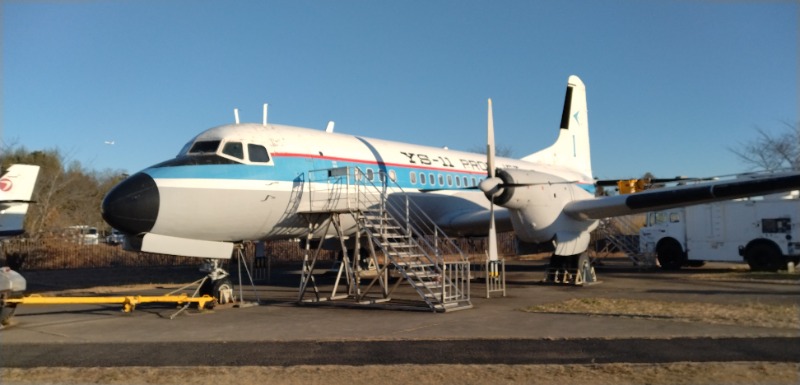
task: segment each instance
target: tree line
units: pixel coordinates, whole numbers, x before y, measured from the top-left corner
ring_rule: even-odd
[[[102,219],[100,210],[102,199],[109,190],[127,176],[121,171],[109,170],[99,171],[87,169],[77,161],[66,161],[64,155],[57,149],[30,151],[23,147],[0,148],[0,169],[4,171],[14,163],[37,165],[41,167],[32,198],[35,203],[30,205],[25,221],[26,237],[37,239],[52,234],[56,234],[73,225],[89,225],[107,231],[111,229]]]

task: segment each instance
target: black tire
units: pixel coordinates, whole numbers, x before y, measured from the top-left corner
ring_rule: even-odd
[[[662,269],[675,271],[676,270],[680,270],[682,266],[686,263],[686,257],[680,245],[675,241],[666,241],[657,246],[657,258]]]
[[[557,255],[552,255],[550,259],[549,266],[551,268],[561,269],[565,267],[567,262],[566,259],[569,257]]]
[[[788,260],[774,244],[764,242],[761,242],[750,245],[745,252],[745,260],[753,271],[777,271],[783,268],[786,268]]]
[[[702,267],[706,264],[706,261],[698,260],[690,260],[692,261],[687,261],[686,265],[689,267],[697,268]]]
[[[213,281],[209,279],[204,282],[200,289],[200,295],[208,295],[214,298],[216,304],[224,304],[233,302],[234,298],[232,296],[229,298],[221,292],[229,290],[233,293],[234,285],[229,277],[224,278]]]
[[[564,269],[567,257],[553,254],[550,259],[549,264],[549,269],[547,274],[546,281],[550,282],[554,282],[556,280],[557,276],[556,270],[560,270]]]
[[[7,293],[3,293],[1,297],[2,301],[0,301],[0,325],[8,325],[16,310],[17,304],[7,304],[4,299],[11,298],[20,298],[22,295],[11,295]]]

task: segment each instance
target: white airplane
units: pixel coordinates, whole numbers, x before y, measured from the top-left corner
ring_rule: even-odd
[[[40,167],[34,165],[14,164],[9,167],[6,173],[0,177],[0,239],[6,238],[19,235],[24,232],[23,227],[24,220],[30,203]]]
[[[151,252],[213,259],[230,258],[234,243],[246,240],[271,240],[303,237],[310,226],[301,213],[308,209],[310,196],[315,187],[310,170],[357,167],[362,177],[390,187],[389,192],[397,196],[399,188],[450,236],[493,236],[495,231],[514,231],[519,242],[531,244],[552,242],[556,245],[552,263],[578,265],[589,244],[589,234],[602,218],[800,188],[800,173],[755,180],[714,183],[649,191],[626,196],[596,197],[591,165],[585,85],[577,76],[570,76],[568,82],[558,138],[552,146],[519,159],[494,157],[493,127],[490,101],[489,106],[487,155],[336,133],[332,129],[320,130],[273,124],[262,123],[224,125],[206,130],[189,141],[175,157],[134,174],[111,190],[102,203],[102,215],[108,224],[127,234],[131,248]],[[319,228],[313,236],[320,238],[335,235],[332,229],[326,234]],[[354,222],[343,226],[349,232],[355,232]],[[490,251],[490,258],[496,258],[496,248]]]

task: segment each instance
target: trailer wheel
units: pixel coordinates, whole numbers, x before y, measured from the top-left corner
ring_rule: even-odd
[[[680,270],[686,261],[685,256],[681,247],[677,242],[670,240],[660,244],[657,248],[657,259],[663,270]]]
[[[749,246],[745,252],[745,259],[752,271],[777,271],[786,266],[787,260],[776,246],[772,244],[764,242],[759,242]]]
[[[9,324],[10,320],[16,311],[17,303],[9,304],[5,302],[6,299],[14,297],[18,298],[23,295],[13,295],[9,293],[3,293],[0,297],[0,325],[4,326]]]

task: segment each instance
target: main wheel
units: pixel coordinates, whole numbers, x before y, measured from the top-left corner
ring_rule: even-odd
[[[659,245],[656,250],[658,262],[664,270],[679,270],[684,265],[686,258],[680,245],[674,241],[668,241]]]
[[[753,271],[777,271],[782,268],[786,267],[787,259],[783,256],[781,252],[775,245],[768,243],[755,243],[747,248],[745,252],[745,260]]]
[[[235,301],[234,292],[234,286],[229,277],[226,277],[213,281],[209,279],[204,282],[200,289],[200,295],[208,295],[214,298],[217,304],[227,304]]]

